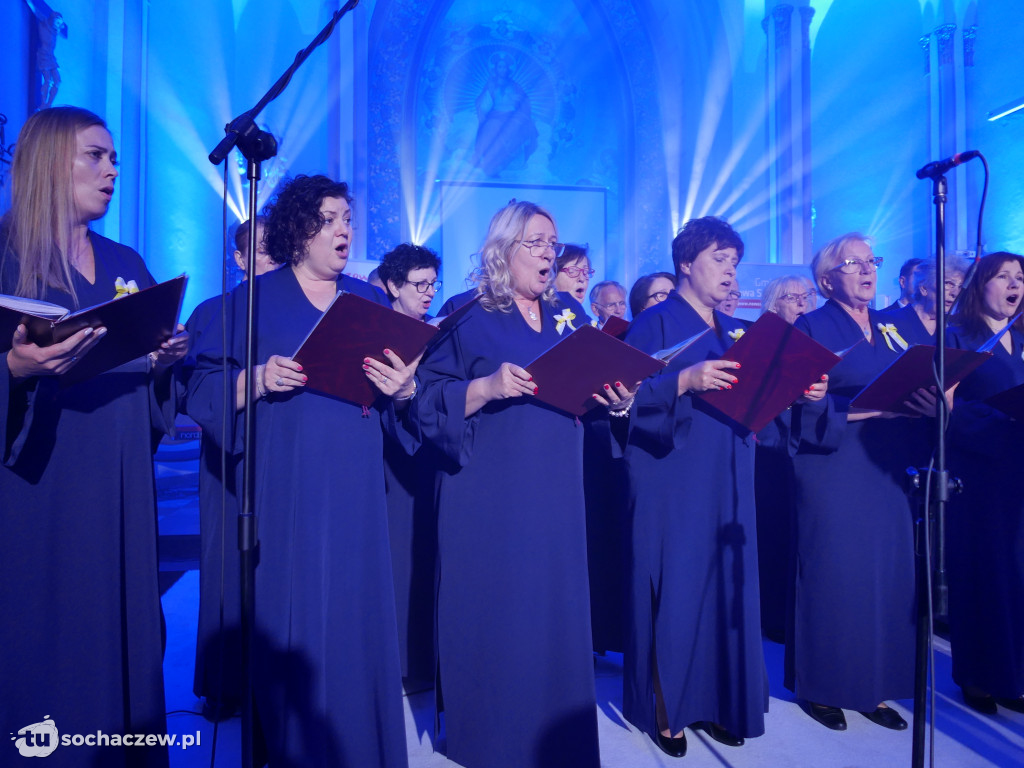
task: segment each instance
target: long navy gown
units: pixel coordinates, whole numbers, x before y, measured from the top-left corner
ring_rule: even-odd
[[[156,434],[174,423],[168,370],[156,386],[145,357],[65,389],[55,377],[32,377],[16,382],[8,375],[6,354],[0,354],[0,437],[3,455],[0,470],[0,669],[0,721],[6,735],[50,716],[59,733],[165,733],[156,507],[152,460]],[[93,285],[73,271],[80,307],[112,300],[118,277],[144,288],[154,283],[138,253],[91,232],[96,268]],[[46,765],[166,766],[166,748],[60,747],[47,760]],[[49,289],[43,299],[71,307],[69,295]],[[16,278],[13,269],[4,275],[0,291],[13,294]],[[17,755],[12,743],[3,748]]]
[[[830,373],[828,394],[823,401],[792,407],[793,433],[800,446],[795,457],[795,604],[787,632],[786,684],[798,697],[820,704],[870,712],[883,701],[913,696],[915,617],[915,582],[911,508],[903,487],[904,472],[920,455],[918,427],[904,418],[847,421],[850,400],[903,350],[895,342],[890,350],[876,324],[889,322],[889,316],[869,309],[874,341],[868,342],[854,319],[836,302],[830,299],[824,306],[797,319],[795,326],[835,353],[853,347]]]
[[[491,402],[469,417],[464,416],[468,381],[494,373],[504,361],[525,366],[559,340],[554,317],[558,310],[542,302],[542,331],[533,331],[518,312],[486,311],[480,304],[470,309],[418,368],[422,389],[414,402],[422,431],[453,462],[440,477],[438,538],[439,569],[436,617],[438,649],[438,706],[444,710],[448,758],[468,768],[597,768],[599,760],[588,591],[582,467],[582,428],[576,420],[527,396]]]
[[[222,449],[212,430],[203,430],[201,437],[199,463],[200,566],[199,608],[193,690],[197,697],[206,697],[209,702],[231,708],[242,700],[242,673],[240,653],[240,598],[239,555],[237,545],[237,505],[235,491],[235,476],[240,456],[228,448],[222,468]],[[191,350],[181,364],[182,390],[187,390],[188,380],[195,368],[195,351],[204,345],[221,343],[219,339],[206,340],[209,332],[221,333],[224,297],[216,296],[199,304],[186,323]],[[187,397],[182,391],[178,409],[188,413]]]
[[[949,619],[954,681],[961,686],[972,686],[1001,699],[1024,696],[1024,487],[1019,478],[1024,461],[1024,425],[986,404],[984,399],[1024,382],[1024,334],[1011,328],[1012,353],[997,343],[993,356],[960,384],[950,422],[950,470],[964,481],[964,493],[951,501],[948,519]],[[977,350],[990,334],[974,335],[960,329],[951,329],[952,346]]]
[[[715,311],[715,327],[675,358],[666,370],[642,383],[632,407],[626,458],[630,478],[632,509],[631,619],[624,660],[624,716],[654,738],[658,731],[655,715],[654,670],[655,663],[673,733],[697,721],[713,721],[742,738],[762,735],[768,703],[768,683],[761,645],[754,498],[754,437],[728,422],[694,396],[677,396],[677,372],[702,360],[719,358],[733,342],[728,334],[744,327],[740,321]],[[709,327],[687,302],[674,292],[667,300],[648,309],[635,319],[625,340],[650,354],[665,349]]]
[[[255,703],[271,766],[400,767],[407,766],[395,613],[384,490],[382,422],[393,423],[391,406],[369,409],[302,389],[273,395],[256,402],[255,466],[256,494],[254,502],[260,546],[256,580],[256,622],[254,644]],[[256,359],[263,362],[272,354],[292,355],[322,314],[305,296],[290,267],[256,277],[257,303]],[[232,435],[221,436],[221,369],[220,330],[212,329],[196,353],[197,368],[189,387],[189,415],[237,451],[241,449],[241,412],[237,413]],[[233,383],[243,363],[244,286],[232,293],[231,315],[235,332],[227,354]],[[382,295],[364,282],[342,275],[337,287],[384,304]]]

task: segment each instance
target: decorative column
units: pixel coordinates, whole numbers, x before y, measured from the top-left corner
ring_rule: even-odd
[[[766,76],[767,112],[767,151],[769,159],[769,263],[808,263],[813,253],[812,228],[810,98],[810,55],[809,26],[815,10],[806,5],[774,4],[769,3],[762,25],[768,37]]]

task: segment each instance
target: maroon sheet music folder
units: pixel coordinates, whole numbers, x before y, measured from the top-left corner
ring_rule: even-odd
[[[1020,421],[1024,421],[1024,383],[991,396],[985,402],[1014,419]]]
[[[695,395],[727,417],[754,432],[760,431],[833,367],[841,358],[773,313],[765,313],[743,333],[721,358],[741,362],[741,368],[735,373],[739,381],[732,389],[703,392]]]
[[[48,311],[36,313],[27,303],[25,311],[5,307],[0,312],[0,353],[9,349],[14,330],[19,323],[26,323],[28,340],[43,347],[63,341],[86,327],[107,329],[105,336],[66,373],[59,378],[64,386],[85,380],[154,351],[175,333],[187,277],[182,275],[175,278],[104,303],[72,312],[65,310],[61,316],[57,305],[38,302],[40,309],[53,308]]]
[[[618,381],[629,387],[664,368],[666,364],[591,326],[586,325],[577,329],[526,366],[538,388],[536,398],[578,417],[597,404],[593,397],[593,393],[602,393],[604,384],[613,384]]]
[[[309,389],[365,406],[371,405],[381,393],[368,380],[362,367],[364,358],[369,357],[390,364],[382,352],[387,347],[407,363],[416,358],[438,331],[436,327],[349,292],[339,292],[328,308],[300,346],[293,359],[300,363],[308,380],[306,385]]]
[[[631,323],[617,316],[612,315],[606,321],[600,330],[618,339],[623,340],[631,325]]]
[[[916,390],[934,387],[934,359],[936,347],[932,345],[913,345],[906,350],[856,395],[850,403],[851,407],[913,415],[917,412],[907,408],[904,404]],[[945,385],[947,390],[967,376],[990,357],[991,353],[963,349],[947,348],[945,352]]]

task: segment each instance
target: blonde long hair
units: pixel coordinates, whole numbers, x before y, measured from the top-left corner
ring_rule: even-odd
[[[471,279],[475,284],[479,302],[487,310],[511,311],[514,301],[510,262],[513,253],[520,243],[530,220],[534,215],[540,215],[550,220],[557,230],[553,216],[546,210],[533,202],[513,200],[492,217],[487,236],[480,254],[481,266],[472,272]],[[553,274],[552,278],[540,298],[551,305],[558,305]]]
[[[65,106],[41,110],[29,117],[19,133],[12,165],[12,205],[3,218],[3,240],[0,267],[6,266],[7,259],[16,259],[20,266],[16,294],[30,298],[40,298],[48,286],[69,294],[77,306],[70,260],[73,227],[77,220],[72,171],[79,131],[97,125],[106,128],[105,122],[92,112],[76,107]]]

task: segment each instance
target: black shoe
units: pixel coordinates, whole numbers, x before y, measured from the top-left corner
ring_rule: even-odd
[[[656,743],[661,750],[666,754],[672,757],[682,757],[686,755],[687,749],[687,741],[684,733],[680,737],[676,738],[667,737],[658,732],[656,739]]]
[[[998,705],[1006,708],[1012,711],[1020,713],[1024,713],[1024,697],[1020,697],[1012,699],[1004,698],[996,698],[995,701]]]
[[[726,746],[735,747],[743,746],[744,739],[736,736],[718,724],[708,721],[702,721],[699,725],[712,739]]]
[[[879,706],[874,711],[861,713],[868,719],[881,726],[890,729],[899,731],[907,729],[908,725],[906,721],[893,708]]]
[[[833,730],[842,731],[847,729],[847,723],[842,709],[835,707],[807,702],[805,706],[805,710],[812,718],[826,727]]]
[[[970,693],[966,690],[962,689],[963,698],[968,707],[982,714],[989,715],[995,715],[997,712],[997,705],[996,701],[991,695],[985,694],[974,694]]]

